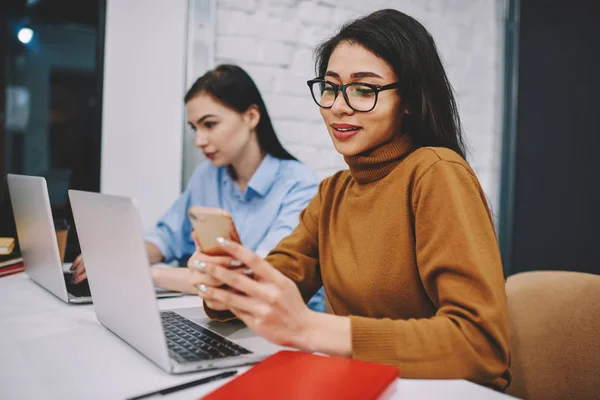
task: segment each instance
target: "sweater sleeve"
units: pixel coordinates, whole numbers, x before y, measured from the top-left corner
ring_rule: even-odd
[[[322,284],[318,258],[319,254],[318,245],[318,223],[320,214],[322,182],[319,187],[319,191],[300,215],[299,223],[295,230],[281,241],[269,254],[266,259],[270,264],[296,283],[306,303],[318,291]]]
[[[412,200],[416,246],[416,259],[421,280],[428,296],[437,311],[432,318],[402,320],[376,319],[351,316],[352,358],[392,364],[398,367],[402,376],[409,378],[445,378],[466,379],[503,389],[511,379],[508,371],[509,359],[508,326],[503,273],[497,240],[485,197],[474,174],[462,163],[439,160],[417,179],[413,187]]]
[[[300,214],[299,224],[291,234],[283,239],[269,254],[266,259],[270,264],[296,283],[306,303],[318,290],[322,285],[318,259],[318,249],[317,234],[321,200],[320,199],[321,185],[317,194]],[[233,314],[228,311],[217,312],[211,309],[204,304],[205,313],[213,320],[226,321],[234,318]]]

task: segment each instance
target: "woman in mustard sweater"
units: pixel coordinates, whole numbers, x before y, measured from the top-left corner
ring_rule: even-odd
[[[350,168],[322,181],[317,195],[300,216],[300,225],[263,260],[240,245],[219,239],[231,257],[209,257],[197,251],[189,262],[193,284],[197,286],[209,316],[216,319],[239,318],[256,333],[277,344],[305,350],[395,365],[404,378],[463,378],[501,390],[510,383],[507,313],[503,273],[493,223],[481,185],[466,160],[456,103],[432,37],[418,21],[396,10],[382,10],[351,22],[316,50],[318,78],[307,81],[337,151],[342,154]],[[313,312],[304,304],[323,284],[334,315]],[[246,275],[226,268],[235,259],[247,266]]]

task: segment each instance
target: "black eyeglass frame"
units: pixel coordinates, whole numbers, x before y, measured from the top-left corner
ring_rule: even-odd
[[[317,105],[322,108],[328,109],[333,107],[333,105],[337,99],[339,92],[341,91],[347,105],[355,112],[369,112],[373,110],[377,104],[379,92],[387,90],[396,89],[400,88],[400,83],[399,81],[386,85],[380,85],[358,82],[353,82],[341,85],[336,84],[330,81],[320,78],[315,78],[307,81],[307,84],[311,92],[311,96]],[[351,105],[346,91],[349,86],[367,86],[375,92],[375,100],[373,106],[367,110],[357,110]],[[320,83],[324,84],[326,83],[332,86],[335,91],[334,97],[334,101],[331,106],[322,106],[316,98],[313,89],[313,85],[316,83]]]

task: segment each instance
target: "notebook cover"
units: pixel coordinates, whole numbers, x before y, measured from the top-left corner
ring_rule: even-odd
[[[10,237],[0,237],[0,247],[8,247],[14,244],[14,238]]]
[[[204,397],[205,400],[237,399],[257,400],[272,399],[303,400],[340,399],[357,399],[374,400],[387,393],[387,389],[393,384],[398,377],[398,370],[392,366],[344,358],[321,356],[302,352],[290,351],[280,351],[254,366],[245,373],[236,378]]]
[[[8,256],[1,256],[0,254],[0,268],[4,268],[9,267],[16,264],[22,264],[23,262],[22,258],[14,255]]]
[[[24,271],[24,266],[22,262],[15,264],[8,266],[7,266],[0,268],[0,277],[6,276],[18,273]]]
[[[0,237],[0,254],[4,254],[6,255],[12,253],[14,246],[15,242],[14,238],[4,237]]]

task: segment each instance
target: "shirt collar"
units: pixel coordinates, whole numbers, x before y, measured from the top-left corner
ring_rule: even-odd
[[[280,164],[280,159],[276,158],[269,154],[267,154],[253,175],[248,183],[248,187],[263,198],[268,192],[274,183]]]

